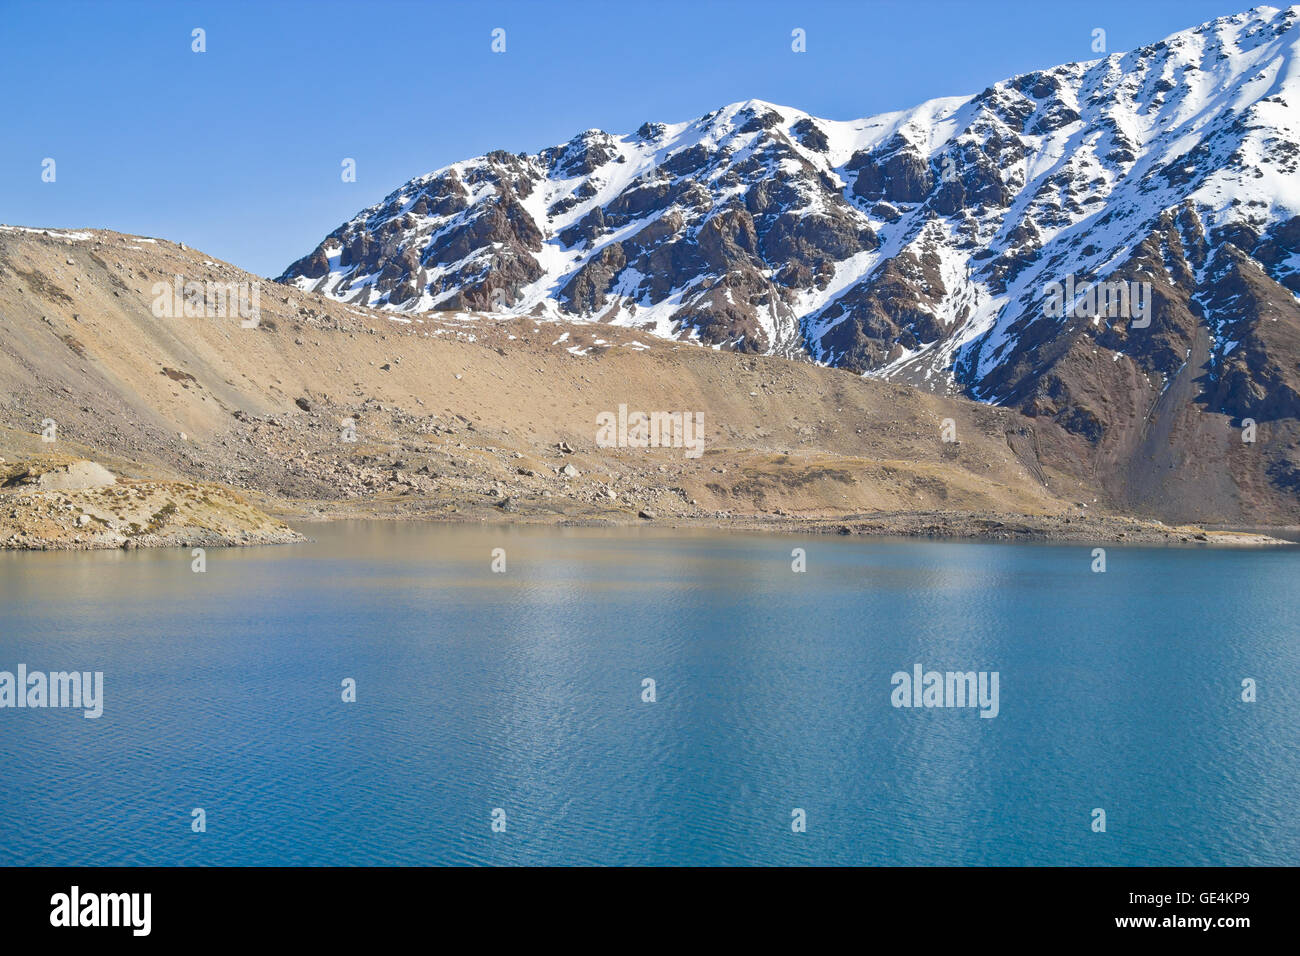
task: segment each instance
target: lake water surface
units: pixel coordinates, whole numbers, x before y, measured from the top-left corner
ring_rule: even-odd
[[[315,542],[284,547],[208,551],[205,573],[193,573],[189,551],[0,554],[0,669],[103,671],[103,717],[87,720],[79,710],[0,709],[0,864],[1300,864],[1300,601],[1300,551],[1107,548],[1107,573],[1093,573],[1091,548],[615,530],[509,529],[370,522],[307,527]],[[999,673],[998,716],[984,720],[974,708],[894,708],[892,674],[925,670]],[[794,547],[806,548],[807,572],[791,571]],[[492,549],[505,549],[506,573],[492,573]],[[205,809],[207,832],[191,832],[193,809]],[[356,680],[356,703],[342,701],[343,679]],[[1244,678],[1256,681],[1258,700],[1242,702]],[[805,811],[807,832],[792,831],[793,810]],[[1093,832],[1094,808],[1106,811],[1106,832]],[[656,701],[643,702],[643,679],[655,680]],[[494,809],[505,811],[505,832],[492,832]]]

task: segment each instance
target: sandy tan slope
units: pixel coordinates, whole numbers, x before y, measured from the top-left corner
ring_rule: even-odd
[[[66,450],[105,463],[125,478],[204,480],[240,490],[270,511],[290,516],[386,513],[527,520],[698,521],[846,522],[899,513],[933,512],[960,524],[963,514],[1079,517],[1109,508],[1076,437],[1016,413],[799,362],[724,352],[658,340],[628,329],[439,314],[401,319],[283,287],[174,243],[99,231],[72,233],[0,229],[0,452],[15,461],[38,450]],[[237,316],[158,318],[153,312],[157,282],[171,287],[177,275],[190,282],[259,282],[260,322],[246,329]],[[693,458],[682,448],[607,448],[597,445],[598,415],[630,411],[702,414],[703,454]],[[57,443],[44,449],[37,435],[56,422]]]

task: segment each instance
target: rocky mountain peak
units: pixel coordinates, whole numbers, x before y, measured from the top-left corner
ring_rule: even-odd
[[[1195,395],[1206,409],[1233,416],[1292,415],[1297,356],[1291,335],[1300,320],[1300,8],[1256,7],[1127,52],[1013,76],[982,91],[859,120],[829,120],[757,99],[734,103],[682,124],[648,122],[627,136],[591,129],[533,156],[496,152],[419,177],[338,228],[280,280],[373,307],[402,311],[463,310],[607,322],[727,349],[795,357],[1019,407],[1053,418],[1087,441],[1100,442],[1119,419],[1104,390],[1167,386],[1202,351]],[[1068,286],[1079,299],[1133,282],[1150,314],[1080,314],[1073,299],[1058,316],[1044,308],[1051,288]]]

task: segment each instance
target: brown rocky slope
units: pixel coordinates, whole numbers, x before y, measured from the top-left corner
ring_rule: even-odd
[[[0,231],[0,455],[16,467],[46,452],[101,462],[121,481],[210,483],[282,518],[382,515],[523,521],[664,522],[856,529],[884,533],[1156,539],[1199,533],[1092,515],[1116,510],[1087,443],[1051,421],[798,361],[717,351],[605,326],[433,313],[408,319],[269,283],[179,244],[107,232],[5,229]],[[602,448],[596,442],[597,416],[619,408],[703,414],[703,455],[692,458],[681,448]],[[246,329],[236,317],[155,317],[156,282],[170,287],[177,274],[187,280],[260,283],[260,322]],[[57,442],[40,441],[48,422],[56,423]],[[179,530],[165,544],[195,536]]]

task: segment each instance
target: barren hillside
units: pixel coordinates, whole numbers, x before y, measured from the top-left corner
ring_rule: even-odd
[[[340,302],[266,281],[178,244],[102,231],[61,232],[0,228],[0,455],[12,462],[51,452],[99,461],[124,478],[211,482],[231,489],[285,517],[386,514],[517,520],[827,523],[920,533],[1013,534],[1030,527],[1062,534],[1124,535],[1118,525],[1090,527],[1085,516],[1113,511],[1087,441],[1046,420],[799,361],[726,352],[650,337],[625,328],[449,313],[407,317]],[[684,448],[599,447],[598,415],[630,412],[680,412],[703,416],[703,454],[691,458]],[[177,275],[194,282],[258,283],[260,321],[247,329],[236,316],[156,318],[157,283],[171,289]],[[1260,524],[1284,513],[1263,485]],[[1232,475],[1223,479],[1233,501],[1252,486]],[[1242,512],[1176,516],[1240,521]],[[1170,511],[1186,512],[1194,503],[1170,500]],[[55,422],[55,443],[39,438]]]

